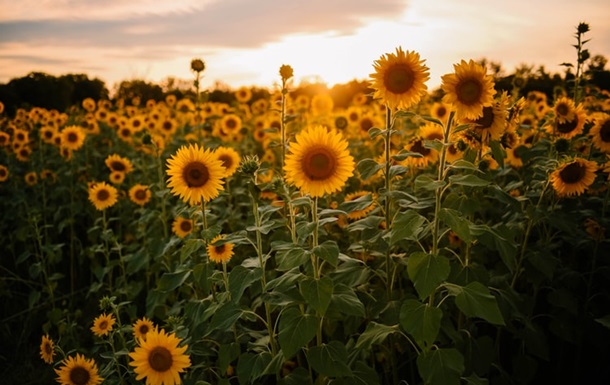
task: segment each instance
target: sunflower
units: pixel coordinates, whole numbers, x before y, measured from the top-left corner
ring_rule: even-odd
[[[352,211],[347,214],[347,218],[355,220],[363,218],[369,214],[376,206],[375,202],[376,201],[372,200],[369,205],[361,209],[356,210]],[[346,195],[343,202],[350,202],[362,197],[372,194],[369,192],[364,190],[360,190]]]
[[[53,362],[53,357],[55,353],[55,346],[53,340],[47,335],[43,335],[40,347],[40,354],[42,359],[48,364],[52,364]]]
[[[94,360],[92,359],[86,359],[84,356],[77,353],[75,357],[69,357],[62,361],[62,365],[60,369],[55,369],[56,374],[58,375],[57,382],[63,385],[99,385],[104,380],[98,374],[98,370]]]
[[[17,142],[18,143],[24,144],[29,142],[29,132],[20,128],[16,128],[13,132],[13,143]]]
[[[0,165],[0,182],[4,182],[9,179],[8,178],[10,173],[9,174],[9,169],[4,165]]]
[[[36,172],[32,171],[25,174],[24,179],[27,185],[29,186],[33,186],[37,184],[38,180],[38,176]]]
[[[96,107],[96,103],[94,99],[89,97],[88,97],[82,100],[82,106],[86,111],[91,112],[95,111]]]
[[[71,125],[64,128],[61,132],[61,146],[70,150],[75,151],[79,149],[83,146],[86,137],[85,133],[80,126]]]
[[[181,341],[174,333],[168,334],[162,330],[151,330],[146,335],[146,339],[138,339],[139,346],[135,348],[133,352],[128,353],[132,360],[129,365],[134,367],[134,371],[137,375],[136,382],[146,378],[146,385],[173,385],[180,384],[181,380],[179,374],[191,365],[190,356],[183,353],[187,350],[188,346],[178,347]]]
[[[492,76],[486,74],[486,69],[482,65],[475,63],[472,59],[468,62],[463,60],[458,64],[454,64],[454,73],[443,75],[441,87],[445,94],[443,97],[443,102],[451,105],[457,110],[457,118],[478,119],[483,113],[483,108],[493,104],[493,97],[496,93]]]
[[[450,110],[450,106],[444,103],[440,102],[435,102],[432,106],[430,110],[430,114],[432,117],[437,119],[443,123],[446,123],[449,115]]]
[[[147,334],[151,331],[156,329],[152,321],[146,317],[142,318],[137,320],[133,325],[133,333],[136,340],[141,339],[145,340]]]
[[[594,181],[596,176],[595,172],[597,171],[598,167],[596,163],[582,158],[576,158],[559,166],[550,176],[550,181],[552,184],[559,197],[569,197],[575,195],[581,195]]]
[[[374,99],[381,99],[391,110],[398,109],[407,109],[411,106],[417,104],[427,92],[427,87],[425,82],[429,80],[429,71],[428,67],[424,65],[425,60],[420,60],[420,56],[417,52],[403,51],[401,47],[396,48],[396,54],[390,53],[383,55],[374,64],[375,73],[370,74],[372,79],[371,86],[375,91],[373,95]]]
[[[167,175],[169,175],[168,184],[173,194],[178,196],[186,203],[193,205],[199,204],[203,201],[207,202],[218,196],[220,191],[223,190],[223,178],[225,174],[225,169],[222,165],[222,161],[218,159],[209,149],[205,150],[197,144],[192,144],[188,146],[183,146],[167,161],[168,167]]]
[[[322,92],[321,94],[317,94],[312,97],[311,102],[311,111],[314,116],[327,115],[331,113],[334,107],[334,102],[331,96]]]
[[[92,202],[96,209],[100,211],[113,206],[117,202],[118,198],[118,192],[115,187],[111,186],[104,182],[99,182],[88,188],[89,200]]]
[[[525,145],[517,144],[515,146],[509,147],[505,149],[506,153],[506,162],[510,165],[515,168],[521,168],[523,165],[523,161],[521,155],[527,148]]]
[[[133,170],[133,166],[130,160],[119,155],[115,154],[111,154],[105,159],[105,163],[112,173],[112,171],[116,171],[121,172],[127,174]]]
[[[304,193],[317,198],[340,190],[352,175],[355,167],[354,160],[348,149],[348,143],[339,132],[330,132],[322,126],[310,126],[296,136],[296,141],[291,144],[289,149],[290,153],[286,156],[284,168],[287,182],[296,186]]]
[[[136,184],[129,189],[128,194],[131,201],[138,205],[143,206],[150,201],[151,197],[151,192],[147,186],[140,184]]]
[[[236,100],[240,103],[246,103],[251,99],[252,95],[250,88],[243,86],[238,89],[235,93]]]
[[[188,235],[193,231],[193,220],[181,217],[177,217],[173,222],[172,227],[172,231],[180,238],[184,238]]]
[[[177,131],[178,125],[177,121],[174,119],[170,117],[166,117],[160,122],[159,127],[159,131],[166,137],[170,137]]]
[[[559,97],[556,101],[553,107],[553,110],[555,114],[555,118],[558,123],[561,123],[573,120],[576,108],[574,101],[570,98],[566,97]]]
[[[126,175],[124,172],[116,171],[112,171],[109,176],[109,180],[112,184],[117,185],[119,185],[123,183],[125,179]]]
[[[215,156],[222,162],[222,165],[225,169],[225,173],[224,177],[227,178],[233,175],[237,170],[239,166],[240,160],[240,156],[238,152],[232,148],[228,147],[222,147],[222,146],[215,149],[214,152]]]
[[[53,144],[54,142],[53,140],[57,132],[57,129],[53,126],[48,125],[42,127],[39,132],[40,136],[43,141],[44,142],[48,144]]]
[[[483,107],[481,116],[476,119],[462,119],[460,123],[470,123],[474,126],[473,130],[481,140],[483,143],[487,143],[491,140],[499,140],[504,132],[505,131],[508,115],[508,111],[507,107],[503,101],[499,101],[490,106]]]
[[[592,138],[592,142],[595,147],[602,151],[606,153],[610,153],[610,115],[604,114],[595,120],[595,123],[591,129],[590,128],[589,134]]]
[[[94,320],[91,330],[96,336],[101,337],[108,335],[110,331],[112,331],[114,325],[116,321],[113,315],[111,314],[102,313],[101,315]]]
[[[242,125],[242,121],[240,117],[234,114],[225,114],[218,122],[218,129],[223,136],[232,136],[238,134],[241,129]]]
[[[586,113],[582,107],[582,105],[578,105],[575,109],[571,119],[567,120],[563,120],[555,119],[554,122],[547,127],[547,131],[551,134],[553,134],[560,138],[570,139],[579,134],[583,132],[585,122],[586,118]]]
[[[219,235],[212,240],[207,246],[208,255],[211,261],[218,263],[226,263],[230,260],[233,255],[234,244],[227,242],[222,242],[219,244],[215,244],[219,241],[223,240],[225,236]]]

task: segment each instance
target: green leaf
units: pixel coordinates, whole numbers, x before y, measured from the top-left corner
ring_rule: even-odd
[[[460,352],[456,349],[438,349],[424,352],[417,357],[417,366],[421,377],[426,385],[459,385],[461,375],[465,369],[464,362],[464,358]]]
[[[339,248],[336,242],[332,240],[328,240],[312,249],[312,253],[325,261],[329,262],[333,266],[337,266],[339,254]]]
[[[339,210],[343,210],[344,212],[349,213],[356,211],[363,210],[370,206],[373,203],[372,194],[367,194],[357,198],[353,200],[344,202],[339,205]]]
[[[504,158],[506,158],[506,154],[504,149],[502,147],[500,142],[496,140],[491,140],[489,144],[492,152],[492,156],[494,160],[498,163],[499,167],[502,168],[504,167]]]
[[[480,171],[473,163],[463,159],[459,159],[449,165],[448,167],[452,169],[461,169],[473,171],[477,172],[481,172]]]
[[[329,377],[338,377],[351,376],[352,372],[347,364],[348,360],[347,350],[344,344],[338,341],[331,341],[330,343],[310,348],[307,354],[308,362],[316,372]]]
[[[444,208],[439,211],[439,218],[445,223],[465,242],[470,243],[472,239],[469,226],[471,222],[465,218],[463,216],[459,211],[451,209]]]
[[[273,356],[268,352],[263,352],[258,354],[244,353],[239,356],[237,367],[237,374],[240,384],[250,384],[252,383],[263,375],[265,370],[271,361]]]
[[[448,178],[451,184],[457,185],[461,185],[473,187],[477,187],[486,186],[490,184],[490,182],[481,178],[477,177],[476,175],[470,174],[464,175],[453,175]]]
[[[276,254],[276,258],[278,265],[277,269],[280,271],[287,271],[299,266],[300,266],[309,260],[309,256],[303,248],[297,247],[293,247],[293,248],[281,250],[278,250]]]
[[[608,329],[610,329],[610,315],[606,315],[606,316],[598,318],[597,318],[594,320]]]
[[[301,294],[308,304],[321,315],[324,315],[330,303],[331,297],[333,293],[333,283],[331,279],[325,276],[320,279],[308,278],[300,282],[299,288]]]
[[[461,288],[460,292],[457,295],[455,301],[459,309],[468,317],[478,317],[496,325],[505,325],[503,318],[498,306],[496,298],[490,292],[488,288],[479,282],[475,281]]]
[[[352,377],[341,377],[334,379],[330,382],[330,385],[380,385],[379,376],[375,370],[367,365],[361,361],[357,361],[353,366],[352,373]]]
[[[208,326],[208,330],[206,335],[210,334],[213,330],[231,331],[233,325],[241,316],[244,312],[233,302],[227,302],[222,305],[214,314]]]
[[[393,245],[404,239],[411,240],[418,240],[423,228],[423,224],[426,223],[426,218],[417,213],[415,210],[400,211],[394,218],[390,235],[390,244]]]
[[[351,288],[344,284],[336,284],[334,287],[330,305],[330,310],[343,314],[365,317],[365,309],[363,304]]]
[[[302,314],[300,310],[296,307],[290,307],[283,312],[280,318],[278,340],[285,357],[289,359],[302,347],[306,345],[316,334],[318,323],[317,317],[307,314]]]
[[[421,252],[410,254],[407,263],[407,270],[409,277],[412,281],[421,299],[425,298],[429,295],[449,276],[450,270],[450,264],[448,258],[441,256],[437,256]]]
[[[186,269],[170,273],[164,273],[159,280],[157,288],[160,292],[166,293],[170,292],[174,290],[183,284],[191,273],[191,269]]]
[[[486,225],[475,225],[473,224],[469,226],[470,228],[471,234],[475,236],[480,242],[491,249],[494,249],[498,251],[503,262],[512,274],[516,268],[516,261],[517,247],[515,243],[503,236],[497,231]],[[503,234],[510,235],[509,231],[503,231]]]
[[[231,300],[238,303],[243,293],[253,282],[257,282],[261,276],[261,269],[258,268],[254,269],[249,269],[240,265],[233,267],[229,275],[229,288],[231,295]]]
[[[224,373],[232,361],[236,360],[240,353],[240,347],[238,343],[234,342],[233,343],[220,345],[218,353],[218,358],[217,365],[221,372]]]
[[[440,329],[443,313],[441,309],[420,302],[416,300],[405,300],[401,306],[400,315],[400,324],[407,333],[414,337],[420,347],[429,347],[433,345],[436,340]]]
[[[360,161],[357,166],[357,169],[363,181],[367,180],[374,175],[383,168],[383,164],[378,163],[374,160],[369,158],[365,158]]]
[[[365,330],[359,337],[355,345],[355,349],[369,351],[374,344],[380,344],[386,339],[388,335],[398,331],[398,325],[389,326],[371,321],[367,326]]]
[[[437,189],[445,186],[446,182],[441,180],[441,181],[436,180],[431,178],[428,174],[421,174],[415,179],[414,186],[415,190],[433,191]]]
[[[194,253],[195,253],[204,246],[204,243],[202,239],[188,239],[181,248],[180,259],[182,262],[185,260]]]

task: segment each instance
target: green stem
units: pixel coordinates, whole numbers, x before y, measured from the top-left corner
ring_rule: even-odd
[[[318,203],[318,197],[314,197],[312,205],[312,218],[314,225],[312,236],[312,250],[316,249],[319,243],[319,238],[318,240],[319,233]],[[319,271],[319,263],[318,256],[313,252],[309,255],[311,255],[311,259],[313,272],[313,276],[316,280],[320,278]]]
[[[391,158],[390,154],[391,150],[392,120],[392,110],[386,105],[386,122],[384,142],[385,149],[385,190],[384,207],[386,228],[389,232],[391,229],[392,214],[391,211],[391,187],[392,187],[390,174],[391,168]],[[386,283],[388,302],[391,298],[392,294],[392,286],[393,286],[391,274],[392,262],[390,246],[388,245],[386,249],[386,261],[385,265],[386,269]]]

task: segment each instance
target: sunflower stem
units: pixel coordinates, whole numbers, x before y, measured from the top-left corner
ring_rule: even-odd
[[[385,152],[385,191],[384,206],[386,227],[387,231],[391,231],[391,222],[392,218],[391,207],[391,187],[392,187],[390,174],[391,168],[391,159],[390,152],[391,148],[392,122],[392,111],[390,107],[386,105],[386,127],[384,140]],[[386,251],[386,283],[388,302],[391,298],[392,294],[392,288],[393,284],[391,274],[392,262],[390,248],[388,244]]]
[[[161,220],[164,238],[165,239],[169,238],[168,237],[167,215],[166,208],[166,200],[167,194],[161,194]],[[164,185],[163,172],[163,167],[161,157],[161,151],[158,147],[154,141],[152,143],[156,151],[157,166],[158,174],[159,186]]]
[[[108,240],[107,232],[108,228],[108,225],[105,208],[102,212],[102,236],[104,243],[104,254],[106,265],[108,269],[108,278],[109,292],[112,292],[113,288],[112,275],[112,270],[110,267],[110,250]]]
[[[312,201],[312,218],[314,225],[312,236],[312,251],[316,249],[319,243],[318,236],[319,227],[318,208],[318,197],[314,197]],[[314,279],[318,280],[320,278],[319,271],[319,265],[318,256],[313,251],[310,255],[312,264],[313,274]]]

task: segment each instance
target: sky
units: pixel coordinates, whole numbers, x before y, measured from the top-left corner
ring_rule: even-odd
[[[501,64],[508,74],[521,65],[543,66],[550,73],[563,72],[560,62],[576,62],[575,37],[576,26],[581,22],[588,22],[592,30],[584,37],[591,39],[585,46],[593,55],[600,54],[610,59],[610,1],[605,0],[417,0],[51,0],[0,0],[0,84],[33,72],[42,72],[56,76],[71,73],[81,73],[104,81],[110,90],[123,80],[144,80],[160,84],[169,77],[193,80],[190,63],[195,57],[204,60],[206,66],[201,83],[202,88],[212,88],[217,81],[233,88],[243,86],[275,87],[279,83],[279,67],[286,63],[293,67],[296,81],[322,81],[330,86],[355,80],[368,80],[375,60],[399,47],[405,50],[418,52],[430,70],[429,90],[439,87],[441,75],[453,72],[453,65],[463,60],[484,58]]]

